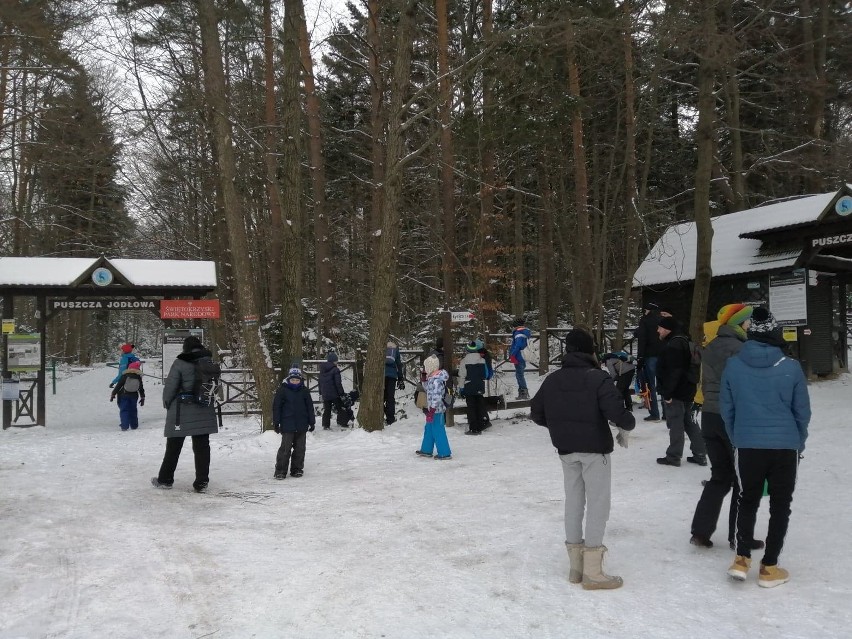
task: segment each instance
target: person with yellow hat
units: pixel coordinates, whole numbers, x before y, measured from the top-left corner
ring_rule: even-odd
[[[701,428],[711,466],[711,479],[705,482],[703,491],[696,507],[691,527],[691,544],[706,548],[713,547],[711,536],[715,530],[725,496],[733,487],[728,522],[728,542],[734,546],[738,488],[734,462],[734,453],[720,413],[719,396],[721,379],[727,360],[738,353],[746,340],[746,333],[751,323],[753,306],[737,303],[724,305],[717,313],[718,328],[715,338],[706,345],[703,352],[701,386],[703,396]],[[752,541],[753,548],[763,548],[763,541]]]

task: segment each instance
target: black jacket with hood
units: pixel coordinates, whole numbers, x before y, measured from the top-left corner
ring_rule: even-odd
[[[613,437],[608,421],[625,430],[633,430],[635,423],[632,413],[625,409],[623,399],[616,390],[611,377],[601,369],[592,355],[578,352],[569,352],[564,355],[561,369],[549,375],[531,401],[531,418],[537,424],[547,427],[553,444],[560,455],[572,453],[594,453],[607,454],[613,451]]]

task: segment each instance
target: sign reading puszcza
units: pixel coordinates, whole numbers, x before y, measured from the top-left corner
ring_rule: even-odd
[[[50,309],[55,310],[156,310],[159,304],[159,300],[120,300],[112,298],[87,298],[78,300],[50,300]]]
[[[843,233],[845,234],[840,234],[816,238],[811,238],[811,248],[847,244],[852,243],[852,233]]]

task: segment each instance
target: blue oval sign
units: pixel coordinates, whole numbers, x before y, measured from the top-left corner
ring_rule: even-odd
[[[112,283],[113,279],[113,275],[109,269],[103,267],[99,267],[92,272],[91,278],[94,284],[101,287],[105,287]]]
[[[846,216],[852,214],[852,196],[843,196],[836,202],[835,209],[838,215],[842,216]]]

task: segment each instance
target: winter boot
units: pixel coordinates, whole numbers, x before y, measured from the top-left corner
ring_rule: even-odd
[[[786,569],[781,568],[776,565],[768,566],[761,564],[760,566],[758,586],[768,588],[776,587],[789,581],[789,573]]]
[[[530,399],[528,391],[528,389],[524,388],[520,388],[519,387],[518,392],[517,400],[526,400]]]
[[[565,545],[568,552],[570,562],[569,577],[569,583],[581,583],[583,580],[583,542],[572,544],[566,541]]]
[[[602,565],[604,552],[608,549],[604,546],[597,547],[584,547],[582,553],[583,560],[582,581],[582,585],[584,590],[613,589],[617,589],[623,585],[622,577],[606,575],[603,571]]]
[[[734,562],[728,570],[727,574],[734,579],[740,581],[745,581],[751,564],[751,558],[739,555],[736,555]]]

